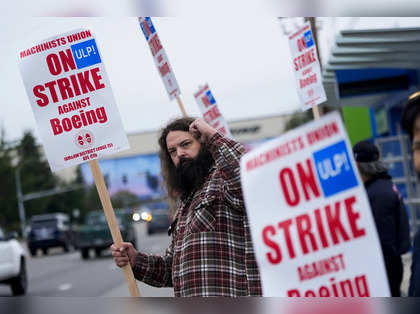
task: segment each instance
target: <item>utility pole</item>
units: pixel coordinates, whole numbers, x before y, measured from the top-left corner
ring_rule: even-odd
[[[26,238],[25,230],[26,220],[25,210],[24,208],[22,191],[21,187],[20,174],[20,168],[19,165],[16,169],[15,174],[16,185],[17,191],[17,197],[19,213],[20,224],[22,236],[22,238]]]
[[[79,189],[86,188],[86,185],[83,184],[70,186],[66,188],[53,188],[53,189],[30,193],[23,195],[22,191],[20,171],[21,167],[18,165],[15,171],[15,175],[17,196],[19,215],[22,238],[26,238],[25,230],[26,222],[26,215],[24,206],[24,202],[29,200],[34,199],[45,197],[67,192]]]

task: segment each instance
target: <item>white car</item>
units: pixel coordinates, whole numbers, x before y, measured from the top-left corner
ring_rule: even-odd
[[[2,229],[0,227],[0,283],[10,285],[13,295],[24,295],[27,290],[26,254],[26,252],[18,241],[17,241],[15,236],[10,237],[6,237]]]

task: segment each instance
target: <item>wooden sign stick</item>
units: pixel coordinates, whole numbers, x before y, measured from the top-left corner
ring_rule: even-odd
[[[317,105],[313,105],[315,106],[312,106],[313,116],[314,114],[314,120],[318,120],[320,117],[319,109]]]
[[[123,241],[116,217],[114,212],[107,188],[105,184],[103,176],[97,160],[89,161],[90,166],[94,179],[97,189],[105,214],[108,225],[111,232],[112,237],[113,241],[117,247],[121,246]],[[140,296],[139,292],[134,276],[130,263],[122,268],[128,287],[131,296],[136,297]]]
[[[183,116],[183,117],[187,117],[187,113],[186,112],[182,101],[180,97],[181,96],[176,96],[176,99],[177,101]]]

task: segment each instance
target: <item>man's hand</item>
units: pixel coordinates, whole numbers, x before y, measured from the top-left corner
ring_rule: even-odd
[[[195,120],[190,124],[189,132],[191,133],[203,143],[207,143],[210,138],[216,133],[217,133],[217,130],[212,127],[203,120],[199,118]]]
[[[125,267],[129,262],[132,268],[135,266],[136,261],[136,257],[138,253],[130,242],[123,242],[119,248],[117,248],[115,244],[112,244],[110,248],[115,263],[118,267]]]

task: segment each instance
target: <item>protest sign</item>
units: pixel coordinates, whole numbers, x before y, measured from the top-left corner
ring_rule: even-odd
[[[320,64],[318,59],[316,45],[312,33],[311,27],[309,22],[306,22],[302,28],[289,36],[289,44],[291,52],[297,87],[299,98],[303,106],[303,110],[311,109],[312,107],[322,103],[327,100],[324,88],[322,82],[322,78]]]
[[[247,212],[250,223],[253,242],[261,276],[264,296],[281,296],[300,297],[319,296],[323,297],[350,296],[389,296],[388,282],[379,241],[366,192],[357,171],[350,144],[339,114],[333,113],[289,132],[259,147],[245,155],[241,160],[241,179]]]
[[[39,43],[18,51],[19,64],[23,81],[40,133],[51,169],[55,171],[84,162],[89,161],[94,179],[114,243],[118,248],[123,241],[104,180],[97,159],[104,155],[120,151],[129,147],[127,138],[124,131],[101,56],[93,33],[88,29],[80,29],[46,39]],[[140,296],[130,264],[126,265],[123,270],[130,294],[134,296]]]
[[[194,95],[196,101],[202,113],[204,119],[207,123],[220,132],[225,135],[232,138],[232,136],[228,126],[218,107],[218,106],[207,84],[198,90]]]
[[[93,33],[87,29],[79,29],[70,32],[49,38],[29,47],[24,48],[18,52],[19,65],[22,77],[51,169],[56,171],[129,148],[128,140],[124,131],[106,71]]]
[[[139,17],[139,23],[142,30],[150,48],[155,64],[161,77],[169,97],[171,101],[172,100],[180,95],[180,90],[176,79],[173,71],[170,65],[168,58],[164,49],[154,26],[150,17]]]

